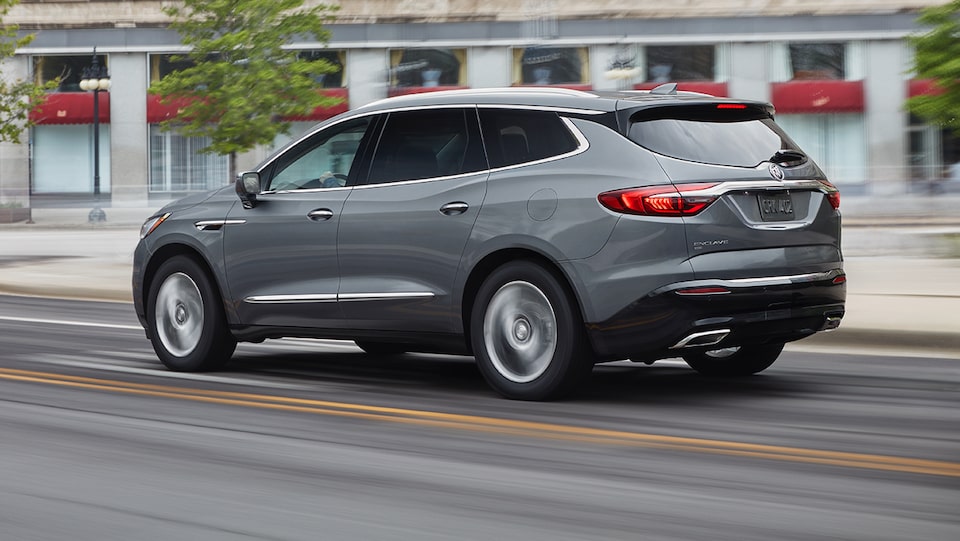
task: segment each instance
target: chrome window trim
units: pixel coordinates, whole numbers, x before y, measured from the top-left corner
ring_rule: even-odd
[[[469,177],[473,176],[488,175],[490,170],[488,169],[483,169],[479,171],[440,177],[431,177],[423,179],[416,179],[397,181],[368,184],[361,184],[353,187],[353,189],[359,190],[376,188],[390,186],[404,185],[424,183],[450,180]]]

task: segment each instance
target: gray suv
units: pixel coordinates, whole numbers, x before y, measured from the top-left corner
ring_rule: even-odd
[[[787,342],[837,327],[844,312],[845,282],[840,245],[839,192],[775,122],[770,104],[681,92],[669,84],[649,92],[605,93],[543,88],[498,89],[438,92],[382,100],[321,123],[227,187],[167,205],[144,224],[135,256],[133,287],[136,311],[160,360],[173,371],[212,370],[228,362],[238,341],[256,342],[279,337],[350,339],[368,353],[439,352],[473,355],[489,386],[508,398],[551,399],[572,391],[599,362],[628,359],[644,363],[679,356],[701,374],[743,377],[771,366]]]

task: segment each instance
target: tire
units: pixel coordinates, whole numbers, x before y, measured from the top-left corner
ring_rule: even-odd
[[[384,356],[391,355],[399,355],[407,352],[406,348],[403,344],[399,344],[384,342],[375,342],[363,340],[354,340],[355,344],[365,352],[371,355],[380,355]]]
[[[784,347],[784,343],[764,345],[752,345],[714,350],[698,353],[691,353],[683,356],[684,361],[692,368],[699,373],[707,376],[730,377],[747,376],[761,372],[770,366],[776,361]]]
[[[237,342],[228,329],[219,293],[201,265],[190,256],[174,256],[160,266],[150,286],[147,301],[147,317],[152,345],[161,362],[171,370],[189,372],[214,370],[224,366],[234,352]]]
[[[588,348],[580,314],[565,287],[550,271],[530,261],[515,261],[497,268],[485,280],[478,291],[472,308],[470,321],[471,345],[480,371],[487,382],[495,391],[508,398],[522,400],[545,400],[559,398],[568,394],[587,378],[593,364]]]

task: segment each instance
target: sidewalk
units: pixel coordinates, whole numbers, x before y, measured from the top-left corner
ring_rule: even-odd
[[[820,333],[799,343],[805,346],[843,348],[867,347],[926,352],[960,358],[960,198],[950,197],[951,202],[917,202],[913,205],[881,209],[866,199],[842,202],[851,209],[844,211],[843,245],[848,282],[847,313],[839,330],[828,333]],[[0,225],[0,293],[6,293],[130,302],[132,256],[142,221],[157,209],[153,208],[106,208],[108,222],[94,225],[86,223],[88,209],[78,208],[34,209],[34,224]],[[957,204],[949,213],[936,211],[933,206]],[[869,209],[883,210],[884,215],[872,214]]]

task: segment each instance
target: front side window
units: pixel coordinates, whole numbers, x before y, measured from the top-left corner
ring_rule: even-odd
[[[305,189],[342,187],[346,185],[354,162],[364,136],[371,121],[369,116],[341,123],[316,134],[283,153],[278,159],[269,186],[270,190],[280,191]]]
[[[695,45],[693,46],[649,46],[645,48],[646,56],[646,79],[650,82],[660,83],[682,81],[715,81],[716,65],[716,47],[712,45]]]
[[[396,112],[389,115],[371,164],[369,183],[381,183],[442,177],[481,171],[486,168],[482,146],[476,134],[476,114],[474,109],[436,109],[435,110]]]
[[[765,161],[771,160],[776,153],[786,150],[800,151],[797,146],[763,109],[751,108],[740,110],[718,109],[716,105],[656,109],[640,111],[632,116],[628,137],[641,146],[659,154],[688,161],[719,165],[742,167],[754,167]]]
[[[481,109],[480,116],[485,145],[491,167],[496,168],[535,161],[572,152],[578,147],[578,142],[556,112],[501,109]]]

